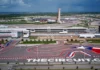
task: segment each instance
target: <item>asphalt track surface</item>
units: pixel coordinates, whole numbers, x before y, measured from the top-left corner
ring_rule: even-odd
[[[15,45],[20,41],[18,40],[13,40],[9,45],[1,50],[0,51],[0,62],[7,61],[20,61],[28,59],[39,58],[37,59],[45,58],[49,59],[50,58],[100,58],[100,54],[98,54],[90,50],[85,50],[73,48],[75,46],[80,46],[78,45],[65,45],[63,41],[58,41],[58,43],[56,44],[46,44],[33,46],[27,47],[15,47]]]

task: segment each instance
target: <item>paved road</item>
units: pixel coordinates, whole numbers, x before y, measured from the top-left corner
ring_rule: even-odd
[[[0,65],[0,68],[3,70],[8,70],[19,69],[23,68],[21,69],[36,69],[34,68],[39,69],[48,69],[49,66],[49,69],[76,69],[78,66],[78,69],[85,69],[83,68],[88,69],[90,69],[92,67],[95,69],[100,69],[100,65],[96,65],[82,64],[83,65],[77,64],[72,65],[74,64],[65,65],[64,63],[64,65],[56,64],[51,64],[47,65],[47,64],[42,65],[44,64],[40,65],[42,64],[38,65],[14,65],[11,64],[7,65]]]
[[[35,69],[33,68],[40,69],[48,69],[49,66],[49,69],[64,69],[62,68],[67,69],[76,69],[77,67],[78,66],[78,69],[85,69],[83,68],[88,69],[89,69],[93,66],[92,65],[42,65],[44,66],[40,65],[35,65],[31,66],[17,66],[14,68],[21,69],[19,68],[28,69]],[[100,65],[93,65],[94,68],[96,68],[100,69]]]
[[[71,34],[61,33],[63,34],[59,33],[34,33],[32,34],[31,32],[31,36],[71,36],[75,35],[78,36],[75,34]]]

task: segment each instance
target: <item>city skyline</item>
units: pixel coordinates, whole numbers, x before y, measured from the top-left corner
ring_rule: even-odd
[[[36,12],[57,12],[58,8],[61,8],[62,10],[62,12],[100,12],[100,7],[99,9],[100,5],[100,0],[0,0],[0,12],[33,12],[31,13]]]

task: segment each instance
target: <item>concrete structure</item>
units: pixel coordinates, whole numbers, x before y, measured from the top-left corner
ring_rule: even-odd
[[[60,23],[61,23],[61,9],[59,7],[58,11],[57,22]]]
[[[100,38],[100,34],[79,34],[79,37],[86,38]]]
[[[95,21],[90,24],[93,26],[97,26],[98,30],[98,33],[100,33],[100,21]]]
[[[52,33],[87,33],[88,29],[89,28],[81,27],[75,27],[63,28],[56,28],[46,27],[48,28],[44,27],[46,28],[42,27],[44,28],[29,28],[27,29],[31,31],[29,32],[34,32],[45,33],[49,33],[47,32]]]
[[[28,30],[25,28],[9,28],[5,26],[0,26],[0,37],[5,37],[3,38],[8,37],[29,37],[29,30]]]
[[[57,21],[53,19],[47,19],[47,22],[50,23],[55,23]]]
[[[68,37],[68,36],[77,36],[77,37],[82,37],[82,38],[100,38],[100,34],[99,33],[92,33],[91,29],[88,28],[85,28],[85,27],[69,27],[69,28],[51,28],[49,27],[49,28],[35,28],[35,29],[32,29],[30,28],[29,30],[30,30],[32,36],[45,36],[46,37],[46,36],[52,36],[53,37],[53,36],[65,36],[65,37]],[[32,31],[34,31],[32,32]],[[33,33],[33,32],[35,32]],[[63,37],[62,37],[63,38]]]
[[[36,28],[38,27],[30,28],[32,27],[28,28],[23,28],[15,27],[17,28],[10,27],[10,28],[7,26],[5,26],[1,25],[0,28],[0,37],[29,37],[30,35],[35,36],[70,36],[68,35],[73,36],[74,35],[75,36],[87,38],[89,37],[92,38],[97,37],[95,38],[100,38],[100,34],[98,33],[92,33],[91,29],[83,27],[75,27],[61,28],[54,28],[47,26],[49,27],[44,27]]]

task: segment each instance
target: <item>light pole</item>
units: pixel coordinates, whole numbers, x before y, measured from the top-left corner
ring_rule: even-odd
[[[85,42],[81,41],[80,42],[80,46],[83,46],[84,48],[83,43]],[[85,60],[85,49],[83,49],[84,54],[83,57]]]
[[[38,58],[38,46],[36,46],[37,48],[37,60]]]
[[[36,46],[37,48],[37,57],[36,55],[37,58],[35,59],[38,59],[38,46]],[[38,65],[38,62],[35,63]]]
[[[85,49],[83,49],[84,53],[84,60],[85,58]],[[83,41],[82,42],[83,44]],[[84,45],[83,46],[84,48]]]
[[[84,41],[85,45],[87,45],[89,43],[86,41]],[[86,50],[87,49],[84,49],[84,53]],[[85,58],[85,53],[84,55],[84,60]]]
[[[84,48],[84,53],[85,53],[85,49]],[[85,54],[84,55],[84,60],[85,58]]]
[[[47,32],[51,32],[51,27],[47,27]]]

